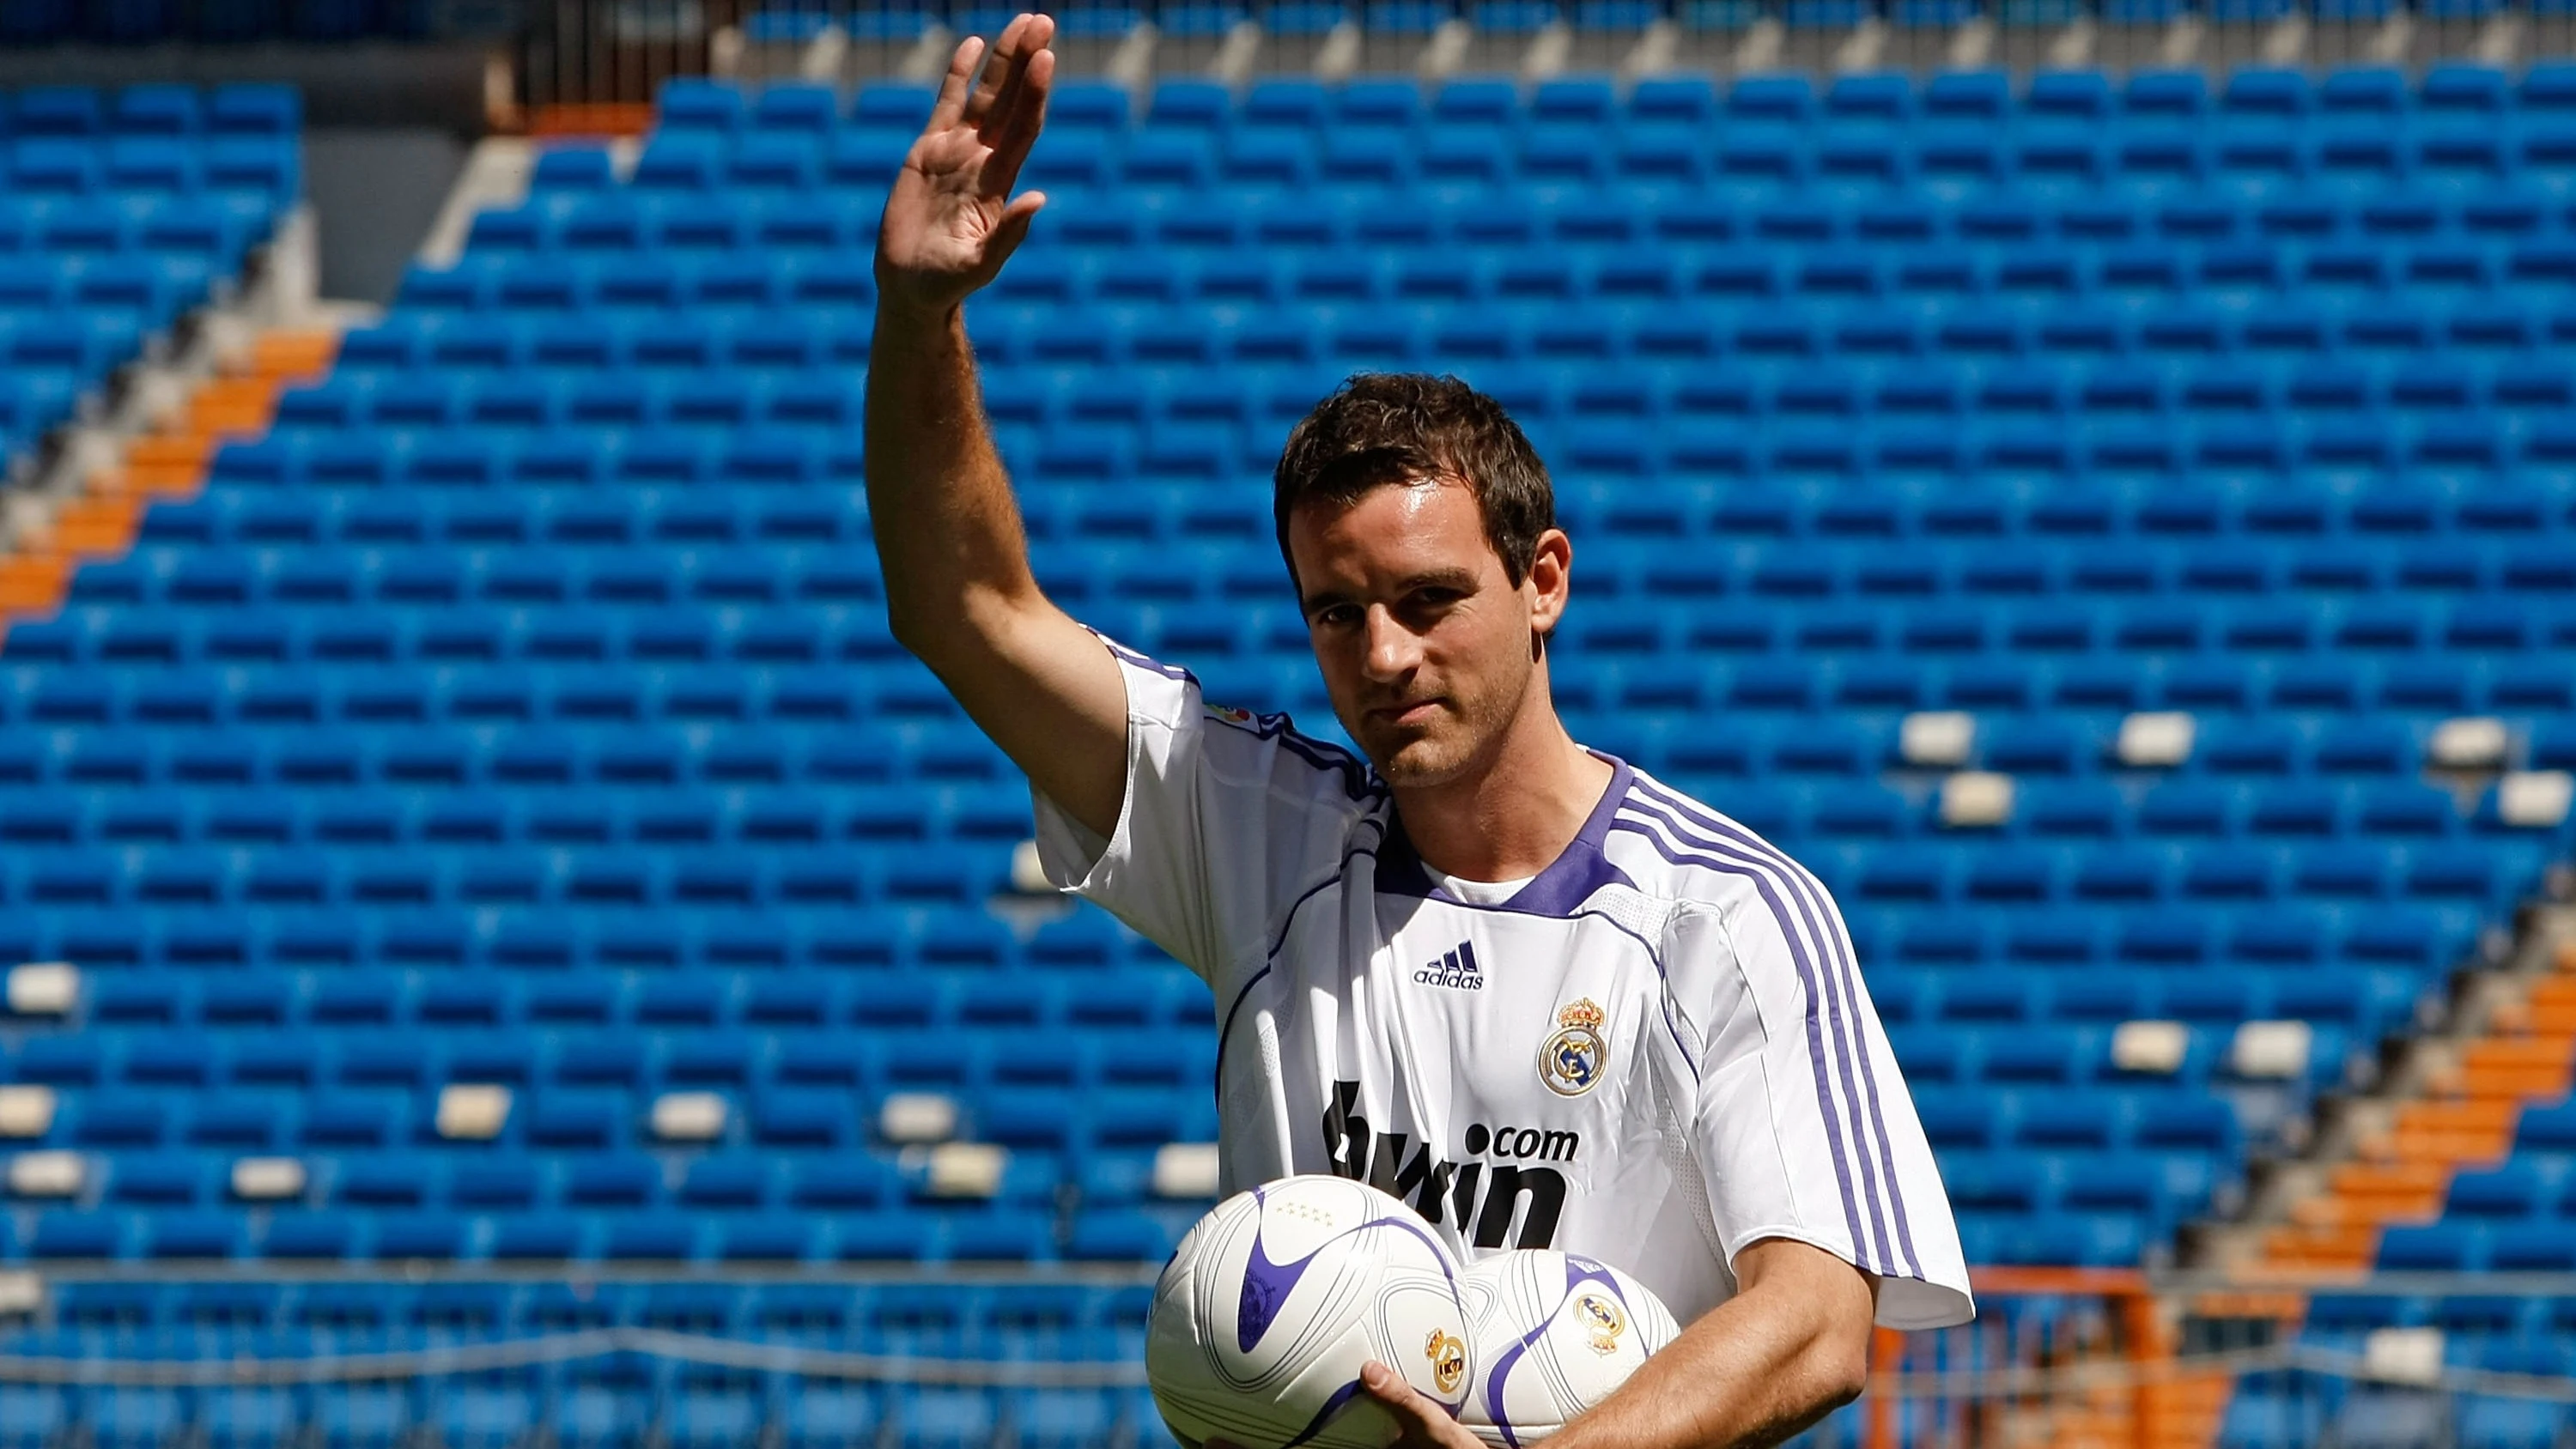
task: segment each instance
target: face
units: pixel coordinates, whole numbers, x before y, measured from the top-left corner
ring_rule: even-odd
[[[1315,655],[1339,719],[1389,783],[1399,787],[1437,786],[1491,763],[1506,732],[1538,691],[1536,637],[1555,626],[1564,605],[1571,546],[1558,530],[1544,536],[1528,577],[1514,586],[1486,534],[1473,490],[1455,481],[1431,480],[1376,488],[1346,507],[1308,506],[1291,514],[1288,542]]]

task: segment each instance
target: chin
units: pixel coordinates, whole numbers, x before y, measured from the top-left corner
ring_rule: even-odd
[[[1420,788],[1445,784],[1462,774],[1470,763],[1470,754],[1445,747],[1441,741],[1417,738],[1399,744],[1391,751],[1372,749],[1370,753],[1379,774],[1389,785],[1402,788]]]

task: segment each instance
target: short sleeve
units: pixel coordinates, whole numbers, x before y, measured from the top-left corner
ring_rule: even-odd
[[[1911,1098],[1860,976],[1839,914],[1820,882],[1788,865],[1735,903],[1689,909],[1676,920],[1672,948],[1680,971],[1704,988],[1694,1013],[1704,1026],[1692,1139],[1718,1234],[1729,1263],[1745,1246],[1767,1237],[1794,1238],[1828,1251],[1881,1278],[1877,1322],[1901,1330],[1965,1323],[1975,1314],[1955,1222]]]
[[[1037,848],[1046,875],[1057,887],[1096,902],[1215,985],[1265,954],[1274,916],[1313,877],[1338,868],[1341,843],[1378,793],[1373,778],[1353,755],[1296,733],[1284,717],[1208,705],[1192,675],[1102,640],[1120,666],[1127,693],[1127,770],[1119,820],[1106,840],[1033,790]]]

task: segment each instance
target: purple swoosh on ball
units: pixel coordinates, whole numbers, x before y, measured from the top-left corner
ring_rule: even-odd
[[[1240,1289],[1237,1329],[1239,1351],[1249,1353],[1265,1333],[1315,1255],[1311,1254],[1284,1265],[1271,1261],[1257,1231]]]
[[[1507,1445],[1517,1449],[1521,1442],[1503,1411],[1503,1386],[1508,1373],[1547,1330],[1566,1300],[1561,1296],[1556,1306],[1543,1316],[1535,1326],[1503,1351],[1489,1374],[1486,1389],[1486,1400],[1495,1421],[1493,1426],[1503,1437]],[[1568,1274],[1563,1293],[1568,1297],[1580,1283],[1596,1281],[1608,1287],[1614,1297],[1624,1299],[1605,1264],[1571,1253],[1565,1255]]]
[[[1293,1449],[1308,1442],[1325,1428],[1331,1419],[1361,1391],[1363,1385],[1355,1379],[1335,1390],[1309,1424],[1294,1437],[1287,1441],[1283,1449]]]
[[[1322,1249],[1341,1238],[1377,1226],[1399,1227],[1432,1247],[1445,1277],[1451,1276],[1438,1242],[1413,1224],[1395,1218],[1372,1218],[1329,1238],[1306,1257],[1284,1264],[1271,1261],[1257,1229],[1239,1294],[1237,1328],[1238,1350],[1248,1354],[1265,1334],[1297,1283]],[[1255,1188],[1256,1201],[1266,1205],[1265,1189]]]

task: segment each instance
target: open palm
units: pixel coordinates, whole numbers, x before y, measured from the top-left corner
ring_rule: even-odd
[[[994,44],[988,65],[980,38],[962,41],[952,59],[929,123],[908,154],[881,220],[876,269],[884,298],[933,310],[950,309],[991,280],[1026,234],[1045,197],[1040,192],[1011,196],[1011,189],[1040,131],[1054,66],[1051,17],[1023,13],[1012,20]]]

